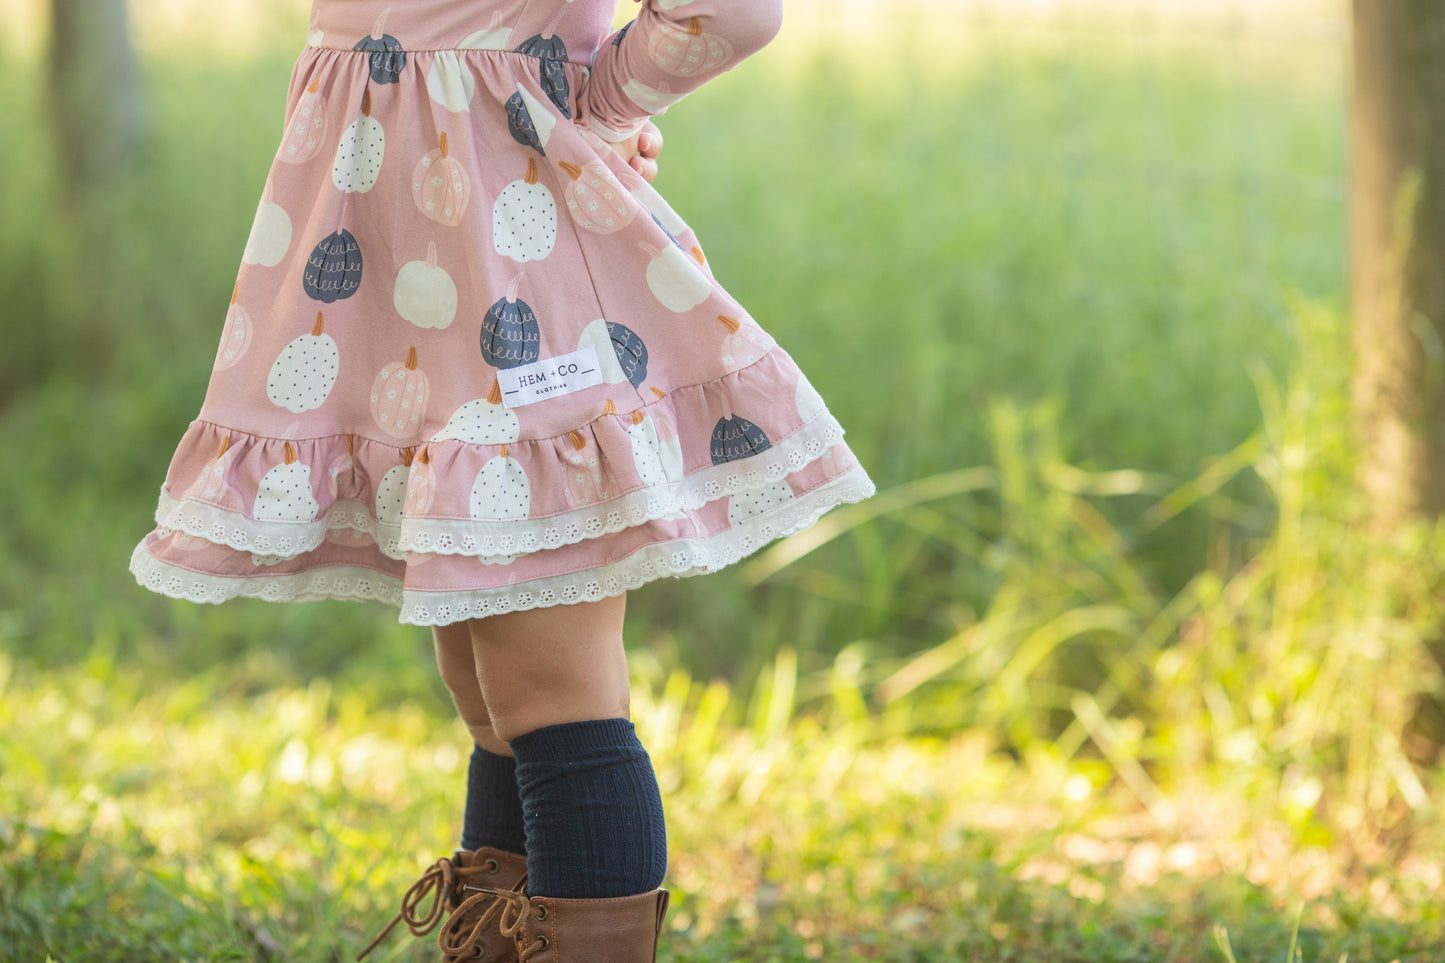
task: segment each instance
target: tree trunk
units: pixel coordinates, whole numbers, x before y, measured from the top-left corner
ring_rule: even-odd
[[[1361,485],[1371,502],[1376,529],[1385,534],[1413,517],[1437,517],[1445,512],[1445,112],[1445,4],[1437,0],[1353,0],[1354,102],[1352,112],[1352,230],[1353,234],[1352,301],[1356,360],[1354,406],[1362,441]],[[1422,699],[1416,709],[1411,742],[1417,759],[1436,756],[1445,740],[1445,717],[1439,697]],[[1445,643],[1431,644],[1432,655],[1445,668]]]
[[[139,68],[131,41],[126,0],[51,0],[52,24],[50,55],[51,93],[61,165],[70,188],[79,188],[82,194],[133,167],[145,137],[146,112]]]

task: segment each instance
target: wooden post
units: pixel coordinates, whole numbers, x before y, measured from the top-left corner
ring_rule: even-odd
[[[1352,302],[1356,364],[1353,402],[1362,444],[1361,483],[1370,500],[1376,529],[1385,534],[1412,517],[1436,517],[1445,512],[1445,4],[1437,0],[1353,0],[1352,211]],[[1445,706],[1437,693],[1418,700],[1406,744],[1418,762],[1437,760],[1445,740]],[[1445,670],[1445,640],[1434,640],[1426,647]]]
[[[99,183],[132,168],[145,137],[146,111],[139,67],[131,41],[126,0],[51,0],[50,86],[61,165],[71,189],[80,188],[82,194]]]

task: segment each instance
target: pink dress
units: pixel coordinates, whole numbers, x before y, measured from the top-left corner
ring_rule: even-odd
[[[843,431],[793,361],[716,282],[693,231],[608,145],[768,42],[778,28],[781,0],[644,0],[631,26],[613,33],[614,0],[314,0],[310,37],[292,76],[285,129],[252,226],[203,407],[179,443],[161,492],[154,530],[137,546],[130,567],[142,585],[169,596],[213,603],[242,595],[273,600],[380,599],[398,606],[402,623],[429,625],[617,595],[654,579],[713,571],[810,524],[832,506],[865,498],[874,488],[842,441]]]

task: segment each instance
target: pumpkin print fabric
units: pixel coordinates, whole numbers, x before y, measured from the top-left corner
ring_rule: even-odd
[[[403,623],[433,624],[613,596],[658,578],[711,572],[808,525],[831,507],[867,497],[874,488],[843,442],[841,428],[789,356],[715,280],[700,243],[683,219],[608,146],[765,44],[778,29],[780,0],[643,0],[634,24],[613,32],[614,0],[314,0],[310,34],[292,79],[286,115],[233,291],[218,299],[218,350],[206,400],[171,459],[152,531],[136,549],[130,566],[141,584],[169,596],[213,603],[240,596],[286,601],[338,598],[383,600],[398,606]]]

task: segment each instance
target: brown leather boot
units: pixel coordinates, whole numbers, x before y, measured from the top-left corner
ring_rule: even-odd
[[[356,959],[361,960],[380,944],[398,923],[405,922],[415,936],[424,936],[438,926],[447,912],[455,913],[469,895],[463,889],[468,885],[504,890],[521,889],[526,879],[526,856],[484,847],[476,851],[458,850],[451,858],[443,857],[426,870],[420,879],[404,893],[398,914]],[[506,954],[481,957],[486,963],[513,963],[516,959],[515,951],[508,945]],[[478,908],[477,916],[485,909]]]
[[[658,941],[669,900],[666,889],[639,895],[613,899],[565,899],[529,896],[517,891],[481,891],[468,900],[488,904],[483,912],[488,916],[497,913],[500,934],[513,943],[518,963],[655,963]],[[453,950],[471,952],[458,945]]]

